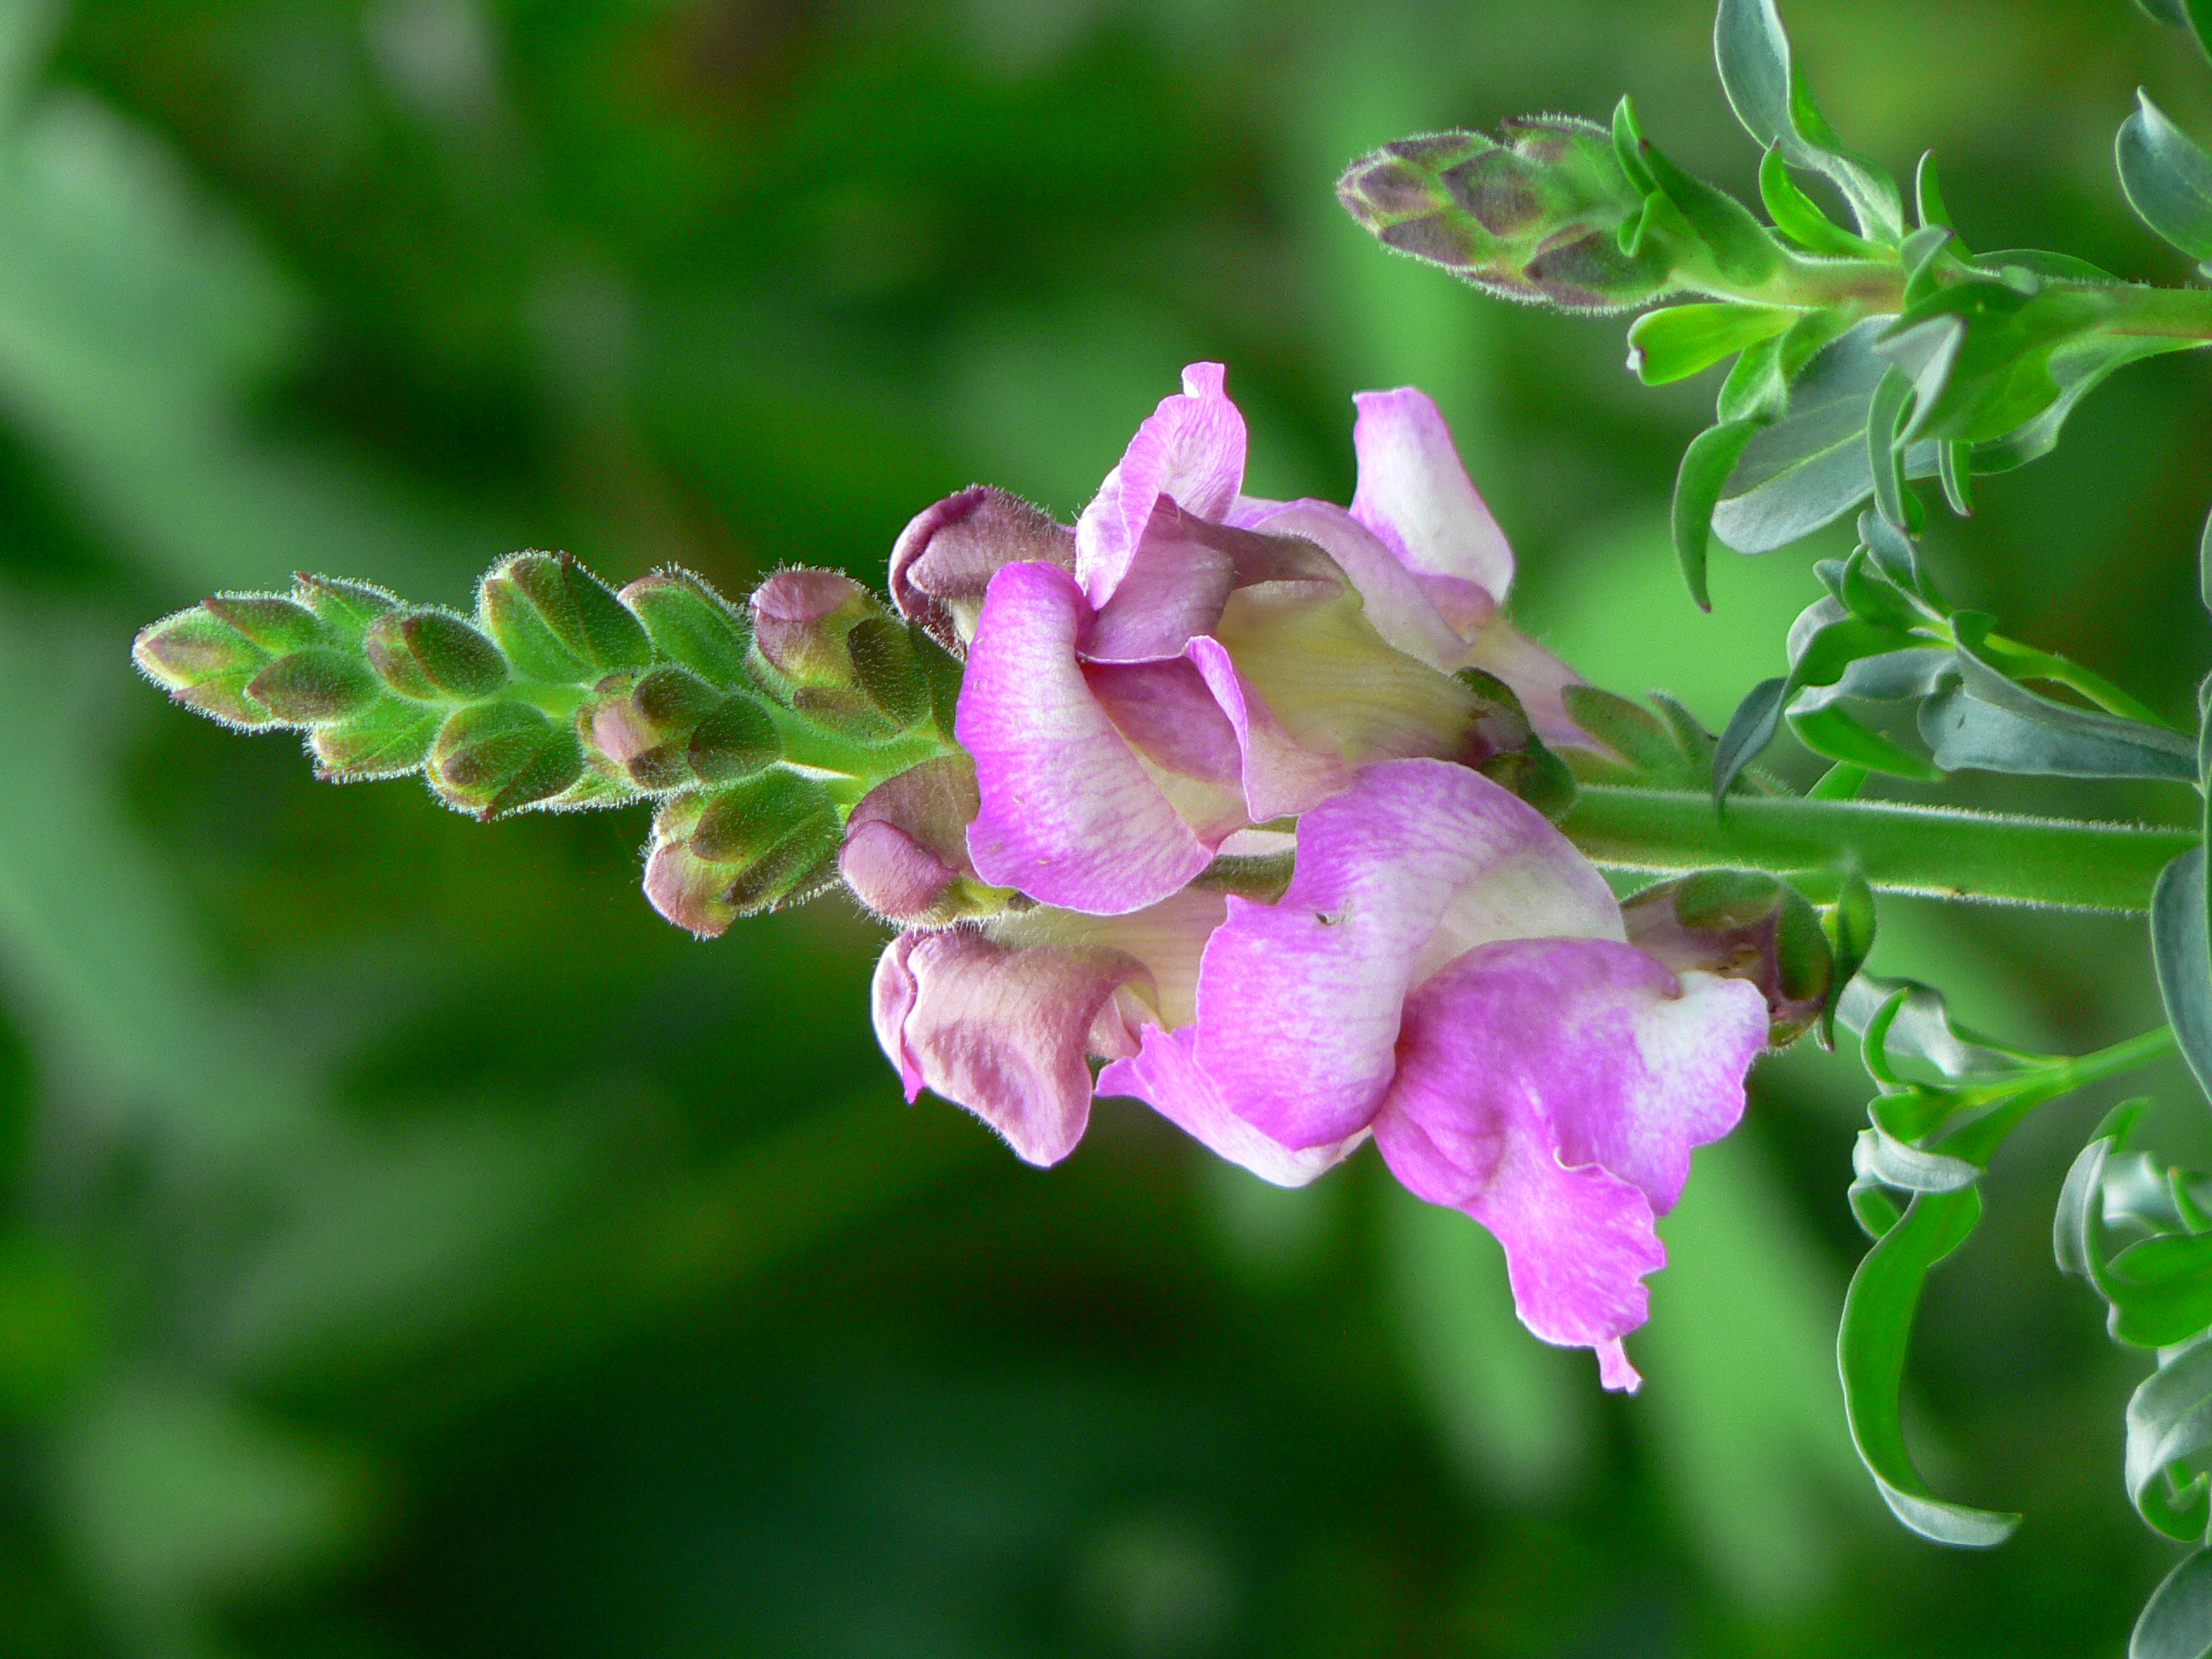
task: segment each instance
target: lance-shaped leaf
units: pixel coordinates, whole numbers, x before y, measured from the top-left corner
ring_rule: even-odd
[[[1838,1346],[1850,1428],[1861,1457],[1890,1508],[1908,1528],[1936,1541],[1982,1548],[2003,1542],[2018,1525],[2019,1516],[1987,1511],[1937,1498],[1913,1466],[1904,1437],[1898,1412],[1912,1321],[1929,1274],[1971,1233],[1981,1213],[1978,1186],[1969,1185],[1955,1192],[1916,1194],[1903,1218],[1876,1243],[1854,1274],[1846,1300]]]
[[[2121,124],[2116,142],[2116,157],[2123,191],[2140,218],[2162,238],[2202,264],[2212,262],[2212,156],[2173,124],[2142,91],[2139,90],[2139,109]]]
[[[1662,194],[1681,216],[1683,227],[1701,246],[1705,259],[1721,277],[1741,287],[1754,287],[1769,278],[1782,264],[1782,251],[1764,226],[1736,199],[1706,181],[1679,168],[1648,140],[1641,145],[1640,158]]]
[[[2137,1389],[2126,1408],[2126,1479],[2131,1498],[2149,1526],[2184,1541],[2202,1541],[2212,1515],[2212,1486],[2202,1465],[2212,1452],[2212,1342],[2199,1340],[2172,1355]]]
[[[1980,1166],[1965,1160],[1906,1144],[1878,1128],[1860,1131],[1854,1150],[1854,1172],[1863,1179],[1872,1179],[1896,1190],[1910,1192],[1949,1192],[1974,1185],[1983,1173]]]
[[[1953,617],[1961,683],[1956,690],[1940,692],[1923,705],[1919,722],[1938,765],[1949,771],[1970,767],[2034,775],[2159,779],[2194,783],[2198,772],[2193,738],[2169,728],[2057,702],[2027,690],[1989,662],[1981,647],[1992,619],[1963,610]]]
[[[2145,1240],[2124,1249],[2106,1264],[2098,1285],[2113,1306],[2107,1329],[2115,1340],[2142,1347],[2165,1347],[2186,1341],[2212,1326],[2212,1235],[2181,1234]]]
[[[1739,772],[1774,738],[1783,714],[1802,690],[1838,684],[1858,659],[1916,647],[1919,639],[1902,630],[1848,615],[1839,602],[1830,598],[1807,608],[1794,625],[1790,635],[1791,672],[1786,679],[1768,680],[1756,686],[1735,711],[1719,741],[1713,775],[1715,799],[1722,799]]]
[[[1869,1033],[1878,1015],[1896,1004],[1881,1032],[1883,1058],[1900,1055],[1924,1060],[1948,1077],[1955,1078],[2012,1072],[2042,1064],[2044,1058],[2005,1045],[1952,1020],[1942,992],[1916,981],[1860,976],[1844,990],[1838,1007],[1838,1022],[1854,1033]]]
[[[2062,391],[2050,366],[2058,346],[2088,334],[2114,308],[2111,296],[2054,287],[2030,294],[1999,280],[1968,280],[1950,284],[1915,302],[1873,347],[1912,378],[1916,397],[1913,414],[1903,436],[1910,442],[1924,438],[1972,442],[2001,438],[2031,422],[2056,401]]]
[[[1902,531],[1910,528],[1904,498],[1905,483],[1900,446],[1902,419],[1913,394],[1913,382],[1894,365],[1880,378],[1870,400],[1866,433],[1870,478],[1878,512],[1885,521]]]
[[[1972,466],[1976,473],[1989,474],[2008,470],[2041,457],[2053,449],[2068,419],[2084,397],[2119,368],[2149,357],[2196,346],[2201,341],[2093,332],[2063,341],[2052,351],[2047,366],[2060,391],[2056,399],[2042,413],[2008,434],[1974,444]]]
[[[1770,148],[1762,161],[1758,176],[1762,200],[1777,229],[1812,253],[1832,257],[1876,257],[1884,252],[1881,245],[1836,226],[1791,177],[1783,150],[1778,146]]]
[[[1872,952],[1877,930],[1877,914],[1871,887],[1861,872],[1854,869],[1844,874],[1836,899],[1826,918],[1834,964],[1829,997],[1822,1015],[1821,1039],[1824,1046],[1834,1047],[1834,1031],[1840,1006]],[[1887,1027],[1875,1032],[1872,1042],[1878,1055],[1882,1054]],[[1875,1073],[1887,1081],[1885,1071]]]
[[[2184,1559],[2158,1586],[2139,1616],[2130,1639],[2128,1659],[2206,1659],[2212,1652],[2212,1550],[2201,1549]]]
[[[2150,915],[2153,955],[2162,998],[2185,1060],[2208,1096],[2212,1096],[2212,955],[2209,955],[2204,848],[2199,845],[2183,853],[2162,873],[2153,892]]]
[[[1883,734],[1866,727],[1840,708],[1831,704],[1815,709],[1789,712],[1789,720],[1793,732],[1805,747],[1826,759],[1875,772],[1925,781],[1937,781],[1945,774],[1931,761],[1904,749]]]
[[[1867,440],[1870,405],[1891,365],[1872,349],[1890,320],[1864,319],[1821,346],[1789,382],[1786,412],[1748,441],[1712,515],[1712,531],[1733,549],[1753,554],[1784,546],[1820,528],[1865,500],[1874,486]],[[1938,466],[1933,444],[1910,445],[1903,459],[1907,477],[1931,477]]]
[[[1647,385],[1660,385],[1687,378],[1789,327],[1801,314],[1787,308],[1732,302],[1679,304],[1646,313],[1629,329],[1629,367]]]
[[[1728,420],[1700,434],[1686,449],[1679,468],[1671,512],[1672,537],[1680,566],[1693,598],[1702,610],[1711,611],[1707,571],[1713,512],[1722,491],[1746,443],[1759,429],[1759,423],[1751,419]]]
[[[1724,87],[1738,119],[1762,146],[1778,148],[1790,164],[1824,174],[1844,193],[1865,235],[1894,245],[1904,233],[1902,208],[1895,181],[1880,167],[1844,152],[1808,90],[1772,0],[1722,0],[1716,22],[1714,47]]]

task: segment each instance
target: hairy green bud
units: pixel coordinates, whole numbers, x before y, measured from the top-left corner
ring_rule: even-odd
[[[741,692],[729,695],[700,721],[692,731],[687,750],[692,772],[701,781],[712,785],[732,782],[755,775],[783,756],[782,739],[766,709],[757,700]]]
[[[1680,971],[1699,970],[1751,982],[1766,996],[1770,1015],[1770,1041],[1778,1047],[1792,1040],[1821,1016],[1834,970],[1832,950],[1814,907],[1794,888],[1769,874],[1719,868],[1648,887],[1622,906],[1630,943]]]
[[[176,613],[141,631],[134,639],[133,656],[141,671],[178,701],[225,723],[250,730],[276,723],[273,713],[250,695],[247,687],[269,660],[269,654],[232,625],[210,613],[203,606]]]
[[[365,781],[407,775],[422,768],[442,723],[437,710],[385,692],[364,708],[344,719],[315,726],[308,741],[321,779],[334,782]]]
[[[867,588],[838,571],[793,569],[775,573],[750,598],[753,641],[749,664],[755,678],[809,720],[831,731],[866,742],[887,738],[927,718],[932,709],[932,683],[914,632],[907,625],[887,614]]]
[[[334,638],[347,643],[358,643],[369,623],[401,605],[397,595],[379,587],[306,573],[296,573],[294,599],[311,611]]]
[[[312,610],[288,598],[268,594],[232,594],[213,596],[200,607],[265,651],[278,655],[319,645],[327,634],[323,624]]]
[[[1352,163],[1337,186],[1340,203],[1386,245],[1444,266],[1477,286],[1510,298],[1579,310],[1618,310],[1656,300],[1674,286],[1672,262],[1657,244],[1633,234],[1644,213],[1647,188],[1624,171],[1611,131],[1567,116],[1513,118],[1502,124],[1503,143],[1468,130],[1428,134],[1395,142]]]
[[[331,647],[310,646],[275,659],[247,683],[246,693],[283,724],[309,726],[353,715],[378,698],[382,688],[359,656]]]
[[[690,739],[700,721],[722,701],[722,693],[686,668],[664,664],[593,705],[581,728],[586,741],[639,788],[657,792],[690,786],[697,781],[690,762]]]
[[[701,578],[681,569],[667,569],[635,580],[622,589],[619,598],[642,622],[657,654],[685,667],[715,686],[728,687],[744,683],[750,637],[743,617]]]
[[[376,619],[365,631],[363,646],[368,663],[384,682],[400,695],[419,702],[480,699],[491,696],[509,683],[508,664],[497,645],[458,614],[440,608],[410,608],[391,611]]]
[[[842,832],[834,800],[822,784],[787,769],[777,768],[717,791],[685,793],[670,799],[656,816],[644,884],[647,897],[662,916],[703,938],[720,934],[735,918],[803,901],[835,882]]]
[[[553,801],[578,782],[584,770],[582,747],[575,730],[527,703],[499,699],[457,709],[445,719],[428,752],[426,774],[434,793],[456,810],[486,820]]]
[[[644,669],[653,661],[653,649],[644,626],[605,585],[568,554],[519,553],[497,565],[480,588],[479,611],[482,623],[524,677],[559,683],[574,683],[620,670]]]

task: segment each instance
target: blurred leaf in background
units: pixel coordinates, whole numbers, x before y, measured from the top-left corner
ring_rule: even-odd
[[[1559,3],[615,0],[18,0],[0,11],[0,1655],[1955,1655],[2105,1652],[2163,1570],[2112,1474],[2126,1377],[2050,1269],[2038,1219],[2096,1100],[2012,1147],[1965,1295],[1936,1281],[1915,1390],[1947,1487],[2032,1515],[2008,1550],[1978,1559],[1911,1546],[1871,1513],[1841,1437],[1828,1344],[1856,1235],[1844,1202],[1857,1067],[1808,1052],[1763,1070],[1745,1135],[1707,1153],[1669,1236],[1633,1402],[1512,1325],[1495,1249],[1460,1217],[1411,1205],[1363,1160],[1307,1193],[1263,1191],[1122,1103],[1067,1167],[1039,1175],[948,1107],[901,1107],[867,1036],[870,927],[827,905],[696,944],[638,901],[636,817],[466,824],[410,787],[322,788],[279,740],[244,744],[169,709],[128,674],[131,628],[212,588],[334,569],[446,601],[517,546],[565,547],[617,580],[675,560],[735,590],[780,562],[840,564],[872,581],[909,514],[978,477],[1073,513],[1186,359],[1224,359],[1253,426],[1255,490],[1346,495],[1350,393],[1416,379],[1439,397],[1522,557],[1523,613],[1600,682],[1678,690],[1711,723],[1776,664],[1787,619],[1817,594],[1809,547],[1715,563],[1711,619],[1680,596],[1664,525],[1675,462],[1714,388],[1637,386],[1618,327],[1501,308],[1373,246],[1329,197],[1344,160],[1404,132],[1548,108],[1601,116],[1624,89],[1683,162],[1745,194],[1757,163],[1718,96],[1703,0]],[[1836,124],[1895,168],[1937,144],[1949,201],[1974,245],[2059,245],[2126,274],[2177,281],[2182,262],[2131,219],[2111,173],[2110,136],[2140,83],[2183,126],[2212,129],[2212,79],[2119,0],[2015,7],[1797,0],[1789,18]],[[2190,586],[2209,406],[2200,364],[2161,360],[2099,391],[2055,456],[1992,485],[1930,552],[1948,590],[2180,710],[2206,655]],[[1878,969],[1942,977],[1968,1015],[2031,1047],[2082,1048],[2137,1029],[2156,1005],[2127,924],[2053,918],[1928,918],[1885,911]],[[2203,1109],[2179,1072],[2162,1084],[2177,1156]]]

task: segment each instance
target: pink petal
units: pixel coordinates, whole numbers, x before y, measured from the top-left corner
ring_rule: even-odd
[[[973,875],[966,847],[966,827],[979,806],[973,761],[957,753],[921,763],[893,776],[865,795],[851,810],[839,859],[841,874],[856,898],[876,913],[897,922],[928,925],[953,919],[964,877]]]
[[[1602,939],[1523,938],[1497,941],[1459,957],[1408,996],[1395,1078],[1374,1126],[1379,1147],[1398,1177],[1423,1198],[1462,1208],[1497,1235],[1506,1248],[1517,1307],[1529,1327],[1548,1342],[1599,1348],[1608,1386],[1634,1386],[1634,1371],[1616,1344],[1649,1313],[1643,1276],[1665,1264],[1653,1221],[1679,1197],[1694,1147],[1721,1137],[1743,1112],[1745,1073],[1766,1038],[1764,1001],[1751,986],[1699,973],[1681,976],[1635,948]]]
[[[1225,370],[1219,364],[1197,363],[1184,369],[1182,394],[1164,399],[1133,438],[1120,461],[1081,516],[1077,527],[1077,570],[1094,606],[1103,607],[1128,569],[1160,494],[1170,495],[1185,512],[1204,519],[1223,520],[1237,498],[1244,467],[1248,439],[1243,417],[1224,391]]]
[[[1179,815],[1094,696],[1076,652],[1090,611],[1071,575],[1051,563],[1027,563],[1005,566],[991,580],[967,664],[956,719],[956,735],[976,761],[982,807],[967,836],[973,864],[984,881],[1018,888],[1043,902],[1108,914],[1135,910],[1178,891],[1210,862],[1211,850]]]
[[[1416,760],[1376,764],[1300,821],[1295,874],[1281,901],[1271,906],[1232,898],[1227,921],[1208,945],[1200,983],[1198,1058],[1241,1117],[1283,1144],[1300,1149],[1342,1141],[1369,1122],[1394,1074],[1402,1008],[1409,988],[1450,959],[1492,939],[1551,937],[1623,938],[1619,909],[1601,876],[1537,811],[1480,774],[1442,761]]]
[[[1138,1022],[1174,1028],[1196,1019],[1196,988],[1205,945],[1226,916],[1226,896],[1222,891],[1193,885],[1142,911],[1118,916],[1095,916],[1045,906],[1004,915],[985,925],[988,938],[1008,946],[1104,947],[1142,963],[1147,978],[1123,986],[1123,1000],[1136,999]],[[1133,1039],[1113,1053],[1134,1052]]]
[[[1192,635],[1211,632],[1236,582],[1236,555],[1218,533],[1224,529],[1182,512],[1171,497],[1162,494],[1158,499],[1123,573],[1084,643],[1085,655],[1095,661],[1138,661],[1176,656]]]
[[[1248,822],[1243,784],[1243,766],[1236,733],[1200,672],[1191,662],[1177,656],[1164,661],[1084,664],[1084,680],[1106,714],[1146,767],[1147,774],[1209,851]]]
[[[1344,573],[1361,596],[1367,618],[1387,644],[1432,666],[1447,671],[1458,667],[1466,643],[1440,612],[1419,579],[1380,537],[1344,509],[1323,500],[1304,499],[1283,505],[1255,520],[1250,527],[1267,534],[1300,537],[1319,545]]]
[[[1136,1046],[1116,1005],[1118,988],[1146,976],[1143,964],[1122,953],[1102,947],[1007,946],[966,927],[903,935],[887,950],[875,975],[874,1011],[879,1039],[902,1075],[909,1101],[925,1086],[973,1112],[998,1131],[1026,1161],[1048,1166],[1071,1152],[1087,1125],[1092,1090],[1086,1054],[1095,1049],[1126,1055]]]
[[[1416,575],[1448,579],[1431,590],[1450,623],[1464,636],[1503,603],[1514,573],[1513,556],[1503,531],[1469,478],[1440,410],[1423,392],[1408,386],[1393,391],[1357,393],[1354,440],[1359,469],[1351,515],[1376,532]]]
[[[1213,639],[1202,637],[1191,640],[1185,650],[1228,722],[1238,751],[1244,809],[1252,823],[1264,823],[1279,817],[1300,813],[1347,787],[1355,769],[1337,754],[1303,747],[1292,737],[1264,699],[1239,674],[1227,648]]]
[[[1037,508],[1001,490],[976,485],[931,505],[912,520],[895,543],[888,566],[888,589],[900,613],[920,622],[948,650],[959,653],[970,635],[991,575],[1008,563],[1043,560],[1074,569],[1073,532]]]
[[[1366,1136],[1363,1131],[1341,1142],[1295,1152],[1273,1141],[1230,1111],[1217,1085],[1197,1064],[1193,1052],[1194,1027],[1168,1033],[1154,1026],[1145,1028],[1141,1049],[1135,1057],[1114,1061],[1101,1072],[1097,1086],[1100,1095],[1127,1094],[1143,1100],[1216,1154],[1277,1185],[1291,1187],[1306,1185],[1338,1162]]]

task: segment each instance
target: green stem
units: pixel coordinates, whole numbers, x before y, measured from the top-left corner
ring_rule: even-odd
[[[2103,677],[2063,656],[2038,650],[1993,633],[1985,638],[1984,645],[1988,655],[2016,678],[2038,678],[2069,686],[2107,712],[2176,731],[2179,728]]]
[[[2171,1026],[2164,1026],[2091,1053],[2063,1061],[2053,1068],[2063,1093],[2124,1072],[2178,1052],[2178,1040]]]
[[[2054,1057],[2026,1078],[1988,1085],[1986,1099],[1998,1103],[1996,1109],[1946,1136],[1933,1149],[1986,1166],[2006,1136],[2038,1106],[2089,1084],[2115,1076],[2177,1052],[2178,1041],[2171,1026],[2164,1026],[2089,1054],[2074,1058]],[[1984,1103],[1969,1098],[1965,1105]]]
[[[1821,874],[1857,868],[1876,889],[1968,901],[2127,912],[2147,910],[2152,886],[2164,866],[2201,839],[2195,831],[2119,823],[2034,818],[1883,802],[1761,797],[1731,798],[1725,818],[1704,794],[1585,785],[1560,827],[1601,868],[1664,874],[1717,867],[1746,868],[1784,874]]]

